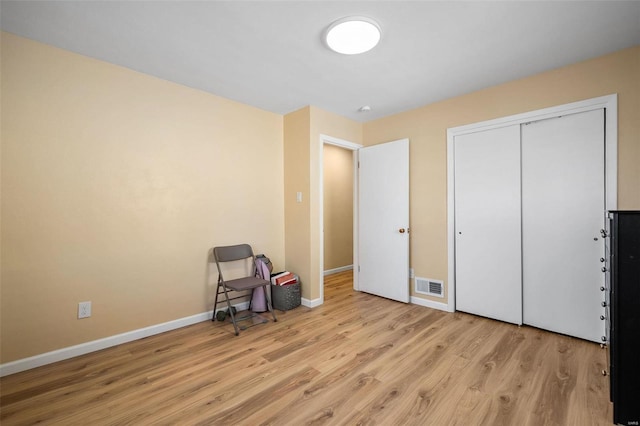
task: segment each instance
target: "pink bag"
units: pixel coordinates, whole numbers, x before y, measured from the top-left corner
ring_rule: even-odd
[[[251,310],[258,313],[262,312],[266,312],[268,310],[264,292],[263,287],[259,287],[254,289],[252,293]],[[266,262],[262,260],[262,256],[256,256],[256,276],[265,280],[270,281],[270,270]]]

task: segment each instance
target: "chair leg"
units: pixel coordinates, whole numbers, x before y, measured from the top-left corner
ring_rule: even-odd
[[[272,306],[270,298],[268,295],[267,287],[266,285],[262,287],[265,295],[265,301],[266,299],[268,309],[272,314],[274,322],[277,322],[277,317],[276,319],[275,311]]]
[[[235,331],[235,335],[238,336],[239,334],[239,330],[236,322],[234,313],[232,309],[231,310],[231,305],[228,296],[227,290],[225,285],[224,282],[222,284],[225,296],[228,309],[228,313],[230,314]]]
[[[217,286],[215,298],[212,315],[212,321],[215,322],[216,318],[217,305],[218,301],[219,292],[220,286],[220,281],[218,281]]]

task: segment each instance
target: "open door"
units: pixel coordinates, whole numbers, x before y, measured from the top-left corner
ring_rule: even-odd
[[[358,223],[359,275],[359,290],[405,303],[409,303],[409,139],[396,141],[359,149],[358,187],[359,217]]]

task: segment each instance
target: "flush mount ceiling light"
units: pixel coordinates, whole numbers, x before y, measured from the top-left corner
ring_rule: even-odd
[[[377,45],[381,37],[381,30],[376,21],[366,17],[354,16],[350,16],[338,20],[332,23],[328,28],[325,34],[325,40],[328,47],[332,50],[339,53],[350,55],[363,53],[368,51]]]

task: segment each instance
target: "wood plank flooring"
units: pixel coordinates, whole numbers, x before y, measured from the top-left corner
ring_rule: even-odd
[[[278,314],[279,321],[252,327],[235,336],[231,323],[205,322],[0,379],[0,421],[3,426],[36,424],[75,425],[529,425],[611,425],[612,409],[608,399],[608,378],[601,375],[606,363],[606,353],[596,344],[527,327],[520,327],[462,313],[451,314],[414,305],[408,305],[353,291],[350,271],[325,277],[325,305],[312,309],[302,307]]]

